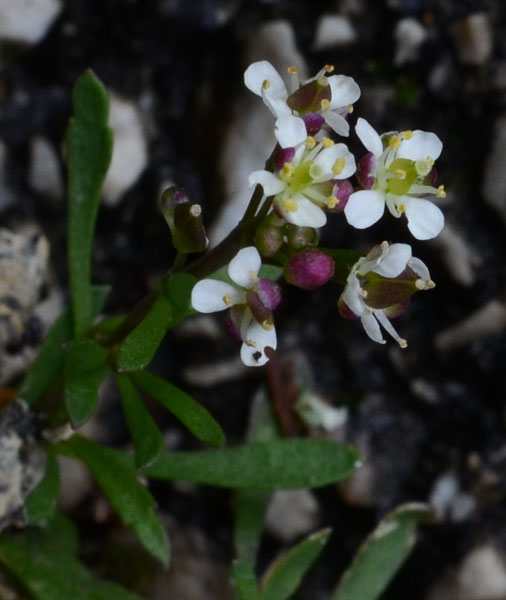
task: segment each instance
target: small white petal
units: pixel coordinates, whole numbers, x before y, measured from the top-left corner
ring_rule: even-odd
[[[261,266],[261,258],[259,252],[254,246],[252,246],[241,249],[234,258],[229,262],[228,273],[231,279],[239,286],[246,289],[252,288],[256,281],[256,277]]]
[[[296,211],[288,211],[283,208],[280,203],[276,205],[287,222],[301,227],[309,227],[318,228],[323,226],[327,223],[327,218],[324,211],[310,200],[301,194],[297,194],[293,198],[297,203],[298,207]]]
[[[284,190],[285,186],[282,180],[272,173],[265,170],[258,170],[260,171],[255,171],[249,175],[248,181],[250,188],[258,184],[262,186],[265,196],[271,196],[277,194]]]
[[[391,278],[396,277],[405,269],[409,259],[411,258],[412,250],[409,244],[396,243],[389,246],[388,251],[383,255],[379,257],[377,265],[373,269],[374,272],[385,277]]]
[[[275,124],[275,136],[282,148],[295,147],[302,143],[307,137],[307,130],[304,122],[300,117],[296,117],[292,115],[285,115],[278,118]]]
[[[191,304],[193,308],[199,312],[206,313],[217,312],[229,308],[231,305],[245,303],[245,295],[243,290],[240,290],[228,283],[210,279],[203,279],[193,287],[191,295]],[[229,301],[224,301],[225,297]]]
[[[415,161],[418,160],[424,160],[428,157],[435,160],[440,156],[443,145],[439,137],[434,133],[415,130],[411,138],[403,140],[397,152],[396,157],[399,158],[403,158]]]
[[[336,112],[329,111],[329,109],[321,113],[321,114],[328,126],[336,133],[341,136],[345,137],[349,136],[349,125],[346,119],[341,115]]]
[[[314,181],[327,181],[330,179],[345,179],[351,176],[356,171],[356,166],[354,157],[349,151],[345,144],[340,143],[324,149],[316,156],[313,163],[321,168],[322,174],[323,175]],[[333,166],[338,158],[345,158],[345,166],[339,174],[334,174],[332,170]]]
[[[383,152],[383,146],[381,138],[371,125],[364,118],[359,118],[355,128],[357,135],[366,149],[377,157],[379,157]]]
[[[269,347],[275,350],[277,346],[277,340],[275,328],[270,329],[266,329],[260,324],[253,319],[246,333],[246,338],[241,348],[241,359],[246,366],[262,366],[269,360],[265,353],[265,349]]]
[[[408,265],[419,277],[425,281],[430,280],[430,274],[428,269],[424,262],[419,259],[415,257],[411,257],[409,261]]]
[[[406,216],[408,220],[408,228],[412,234],[416,239],[423,240],[431,239],[437,236],[444,226],[444,216],[440,209],[430,201],[420,198],[410,198],[406,205]]]
[[[380,327],[378,322],[375,317],[372,313],[368,311],[364,311],[361,317],[361,322],[367,335],[374,341],[382,344],[386,343],[382,335]]]
[[[356,102],[360,97],[360,88],[352,77],[341,75],[334,75],[327,78],[331,89],[330,110],[347,106]]]
[[[356,276],[348,277],[348,282],[343,292],[342,298],[345,303],[353,313],[357,316],[361,316],[364,311],[365,305],[360,295],[361,288],[359,280]]]
[[[260,61],[252,64],[247,68],[244,74],[244,82],[247,88],[255,94],[261,96],[266,93],[273,98],[286,98],[288,94],[284,81],[274,67],[267,61]],[[270,84],[267,90],[263,90],[264,81],[268,81]]]
[[[374,310],[374,315],[378,320],[379,322],[391,337],[397,341],[402,347],[406,346],[405,340],[402,339],[392,325],[390,321],[386,316],[382,310],[376,309],[378,310]]]
[[[385,202],[385,198],[383,193],[375,190],[361,190],[351,194],[344,210],[345,216],[349,224],[356,228],[361,229],[367,228],[377,222],[382,216],[384,212]]]

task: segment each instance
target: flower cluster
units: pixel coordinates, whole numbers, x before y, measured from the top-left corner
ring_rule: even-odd
[[[383,216],[385,209],[396,218],[406,215],[408,231],[419,241],[437,237],[444,225],[444,215],[434,201],[446,197],[444,186],[436,184],[435,162],[442,152],[442,143],[436,134],[419,130],[393,131],[380,135],[364,118],[358,118],[354,130],[367,151],[357,162],[345,143],[329,136],[347,137],[350,133],[349,119],[355,102],[360,98],[360,88],[351,77],[333,74],[333,67],[327,65],[311,79],[300,83],[296,67],[289,67],[290,92],[281,76],[268,61],[258,61],[249,66],[243,75],[246,87],[260,97],[275,117],[274,132],[277,144],[265,168],[250,173],[248,184],[264,195],[250,218],[256,232],[251,241],[256,243],[239,251],[228,266],[229,282],[205,279],[196,284],[192,293],[192,307],[199,312],[212,312],[228,309],[227,328],[232,337],[242,340],[241,357],[245,365],[256,366],[264,364],[269,358],[268,348],[275,349],[277,344],[272,313],[281,300],[279,285],[258,276],[263,258],[283,267],[285,281],[304,289],[313,289],[332,280],[345,286],[337,304],[343,317],[359,319],[369,337],[379,343],[385,343],[382,328],[403,348],[408,345],[391,324],[389,319],[403,312],[414,292],[434,288],[427,266],[413,255],[409,244],[383,242],[353,264],[347,276],[339,276],[334,264],[336,252],[318,249],[318,229],[327,224],[327,214],[342,212],[348,224],[357,229],[364,229],[373,225]]]

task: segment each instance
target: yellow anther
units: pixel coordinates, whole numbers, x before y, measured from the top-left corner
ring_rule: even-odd
[[[266,90],[271,86],[271,82],[268,80],[264,80],[262,84],[262,88],[265,90]]]
[[[336,207],[340,202],[340,200],[335,196],[332,195],[328,197],[327,202],[327,207],[330,209],[332,209]]]
[[[422,175],[423,176],[427,175],[430,171],[432,166],[429,162],[428,160],[417,160],[415,163],[415,169],[418,175]]]
[[[259,279],[258,278],[257,272],[249,270],[249,275],[250,279],[255,280]]]
[[[346,109],[349,114],[353,113],[354,109],[354,108],[353,104],[348,104],[346,108]]]
[[[427,288],[432,289],[436,287],[436,285],[434,281],[430,279],[429,279],[425,282],[427,287]]]
[[[320,103],[321,109],[321,110],[325,111],[326,110],[330,107],[331,104],[329,100],[327,99],[322,99]]]
[[[397,205],[397,208],[398,212],[403,213],[405,212],[406,208],[404,203],[401,203]]]
[[[202,211],[202,209],[200,205],[198,204],[192,204],[190,208],[190,213],[193,217],[197,217],[201,215]]]
[[[418,290],[424,290],[426,287],[426,281],[421,278],[420,278],[415,281],[415,285]]]
[[[359,293],[360,296],[365,299],[366,297],[367,299],[368,294],[367,290],[361,289]]]
[[[401,339],[398,340],[398,345],[399,343],[400,348],[404,349],[407,348],[408,345],[406,340],[401,338]]]
[[[230,295],[226,294],[227,295],[224,295],[222,299],[223,299],[224,303],[228,306],[233,306],[233,303],[231,299]]]
[[[299,71],[297,67],[293,65],[287,68],[287,72],[291,75],[298,74]]]
[[[252,340],[250,339],[246,339],[244,343],[248,346],[251,347],[255,348],[256,347],[256,343]]]
[[[274,327],[274,323],[270,320],[267,319],[262,322],[262,327],[267,330],[272,330]]]
[[[333,146],[334,145],[334,141],[331,139],[327,137],[324,137],[322,140],[322,144],[324,148],[329,148]]]
[[[434,159],[432,157],[428,156],[427,155],[426,161],[427,159],[428,164],[432,167],[435,163]]]
[[[286,162],[285,162],[281,170],[281,176],[286,178],[290,177],[293,173],[294,169],[293,167],[290,163]]]
[[[308,136],[305,141],[305,145],[307,149],[313,149],[316,145],[316,141],[313,136]]]
[[[403,139],[408,140],[412,138],[413,136],[413,132],[410,130],[404,130],[406,131],[402,131],[400,134]]]
[[[398,149],[401,143],[401,139],[398,136],[394,135],[389,140],[388,144],[390,148],[394,150]]]
[[[335,176],[336,174],[336,176],[341,174],[346,164],[346,160],[342,157],[338,157],[335,161],[332,167],[332,171]]]
[[[446,192],[444,188],[444,185],[440,185],[437,189],[437,191],[436,196],[439,198],[446,198]]]
[[[396,169],[394,172],[394,173],[398,179],[404,180],[406,177],[406,171],[403,169]]]
[[[299,209],[298,204],[295,199],[291,198],[293,197],[289,197],[284,199],[281,201],[281,207],[288,212],[295,212]]]
[[[327,63],[324,67],[325,72],[330,73],[334,71],[334,65],[328,64]]]
[[[388,251],[389,247],[389,243],[387,241],[383,241],[381,244],[381,249],[382,253],[386,253]]]

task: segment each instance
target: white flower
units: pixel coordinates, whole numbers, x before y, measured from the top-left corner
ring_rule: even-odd
[[[398,217],[405,213],[408,223],[408,228],[415,238],[424,240],[436,237],[444,226],[444,217],[440,209],[423,196],[432,195],[443,199],[446,195],[443,185],[437,188],[430,184],[430,174],[435,161],[442,151],[442,141],[433,133],[419,130],[389,133],[380,136],[365,119],[359,118],[356,127],[357,135],[369,152],[359,164],[359,172],[363,167],[368,171],[362,176],[373,184],[371,188],[352,193],[344,210],[348,223],[359,229],[367,228],[377,222],[383,214],[386,205],[393,216]]]
[[[367,257],[363,257],[353,266],[347,279],[347,283],[340,300],[351,312],[354,317],[359,317],[366,333],[373,340],[381,344],[385,343],[381,330],[380,324],[390,336],[396,340],[401,348],[407,347],[407,341],[400,337],[387,316],[396,306],[386,306],[382,308],[369,306],[368,301],[369,292],[363,287],[366,277],[375,274],[387,279],[399,278],[413,283],[413,291],[431,289],[436,285],[430,278],[429,272],[426,266],[420,259],[413,257],[411,247],[407,244],[397,244],[389,245],[386,241],[379,246],[375,247]],[[405,299],[409,298],[409,292]]]
[[[327,66],[316,75],[301,86],[298,80],[298,71],[294,66],[288,69],[292,82],[292,92],[289,94],[283,79],[272,65],[267,61],[260,61],[249,65],[244,74],[245,86],[261,98],[276,118],[275,136],[282,148],[293,147],[304,141],[308,133],[312,135],[317,132],[308,131],[306,126],[311,127],[310,123],[315,123],[315,117],[319,124],[318,130],[324,122],[339,135],[349,136],[349,126],[344,116],[352,110],[352,106],[360,96],[360,88],[351,77],[340,75],[325,76],[326,73],[332,72],[333,67]]]
[[[250,187],[260,183],[266,196],[274,196],[274,205],[276,210],[287,222],[298,226],[321,227],[326,224],[326,215],[322,207],[334,208],[340,201],[333,193],[333,180],[349,178],[356,170],[355,159],[344,144],[336,144],[327,137],[318,143],[311,137],[307,137],[306,143],[295,149],[287,149],[282,152],[285,159],[279,160],[280,168],[274,173],[264,170],[254,171],[249,177]]]
[[[237,307],[236,315],[239,319],[238,326],[238,332],[243,342],[241,349],[241,360],[248,366],[261,366],[269,360],[264,351],[268,347],[276,349],[277,341],[276,334],[270,311],[278,304],[273,297],[273,288],[260,290],[264,292],[259,303],[258,293],[251,296],[251,292],[258,292],[260,283],[268,281],[257,278],[261,265],[261,259],[256,247],[248,247],[240,250],[229,264],[228,275],[235,285],[226,282],[210,279],[204,279],[198,282],[192,289],[191,300],[192,307],[199,312],[210,313]],[[253,315],[250,303],[257,314],[265,316],[260,323]]]

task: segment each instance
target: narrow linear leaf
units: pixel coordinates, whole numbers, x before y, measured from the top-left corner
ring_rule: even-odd
[[[65,360],[65,389],[64,394],[65,404],[72,426],[76,429],[82,426],[92,415],[98,400],[98,388],[103,380],[108,374],[109,370],[105,364],[108,357],[108,350],[91,340],[79,340],[72,342],[68,345]]]
[[[138,482],[132,460],[126,460],[127,454],[104,447],[97,443],[76,435],[70,439],[57,445],[57,450],[80,460],[87,465],[99,485],[122,520],[133,529],[139,540],[152,555],[164,564],[168,564],[169,558],[169,545],[165,530],[155,512],[155,501],[147,489]]]
[[[69,206],[68,245],[70,286],[72,297],[73,324],[75,337],[81,337],[89,331],[92,323],[92,307],[90,273],[91,251],[95,223],[103,181],[109,165],[112,153],[112,132],[108,125],[108,113],[109,105],[107,93],[103,85],[92,72],[88,71],[79,77],[74,87],[72,96],[74,112],[69,124],[66,137],[67,153]]]
[[[410,503],[400,506],[382,519],[377,527],[365,541],[359,549],[350,566],[343,575],[330,600],[375,600],[380,596],[411,551],[416,540],[416,528],[419,523],[430,518],[431,514],[429,507],[425,504]]]
[[[118,366],[121,371],[134,371],[141,370],[149,364],[154,356],[168,328],[172,315],[172,307],[170,301],[163,296],[159,296],[155,301],[148,312],[142,320],[129,334],[120,346],[117,361]]]
[[[179,480],[215,486],[236,488],[283,489],[306,487],[318,487],[334,483],[348,476],[356,467],[360,457],[356,450],[344,444],[321,439],[300,439],[286,439],[263,443],[249,444],[238,448],[189,452],[168,452],[161,455],[153,465],[144,471],[148,476],[167,480]]]
[[[113,583],[98,580],[81,564],[61,541],[61,528],[50,527],[46,530],[30,528],[21,532],[5,533],[0,536],[0,560],[11,573],[20,581],[31,597],[37,600],[112,600],[142,600],[140,597]]]
[[[47,335],[38,355],[22,383],[18,396],[31,406],[46,391],[60,370],[63,366],[65,355],[64,344],[72,338],[72,319],[71,310],[67,309],[55,322]],[[107,286],[93,286],[92,291],[92,313],[93,317],[100,313],[111,289]]]
[[[182,423],[192,434],[205,443],[218,447],[224,444],[225,436],[220,426],[207,410],[190,396],[172,384],[146,371],[133,374],[133,380],[139,387],[158,401]]]
[[[51,451],[47,456],[46,468],[45,475],[35,489],[30,493],[25,504],[25,512],[28,523],[33,523],[39,521],[45,521],[49,519],[54,515],[60,491],[60,479],[59,466],[56,458]]]
[[[331,529],[325,529],[313,534],[301,542],[286,554],[275,561],[265,576],[262,585],[260,596],[260,600],[286,600],[292,596],[299,586],[304,575],[318,557],[323,549],[331,533]]]
[[[163,439],[161,433],[142,401],[139,394],[127,375],[117,375],[117,379],[121,395],[126,422],[133,439],[135,447],[135,463],[138,468],[147,466],[153,462],[163,449]]]
[[[233,562],[232,567],[232,578],[236,589],[236,593],[240,600],[258,600],[258,592],[256,579],[252,563],[246,559],[238,559]]]

